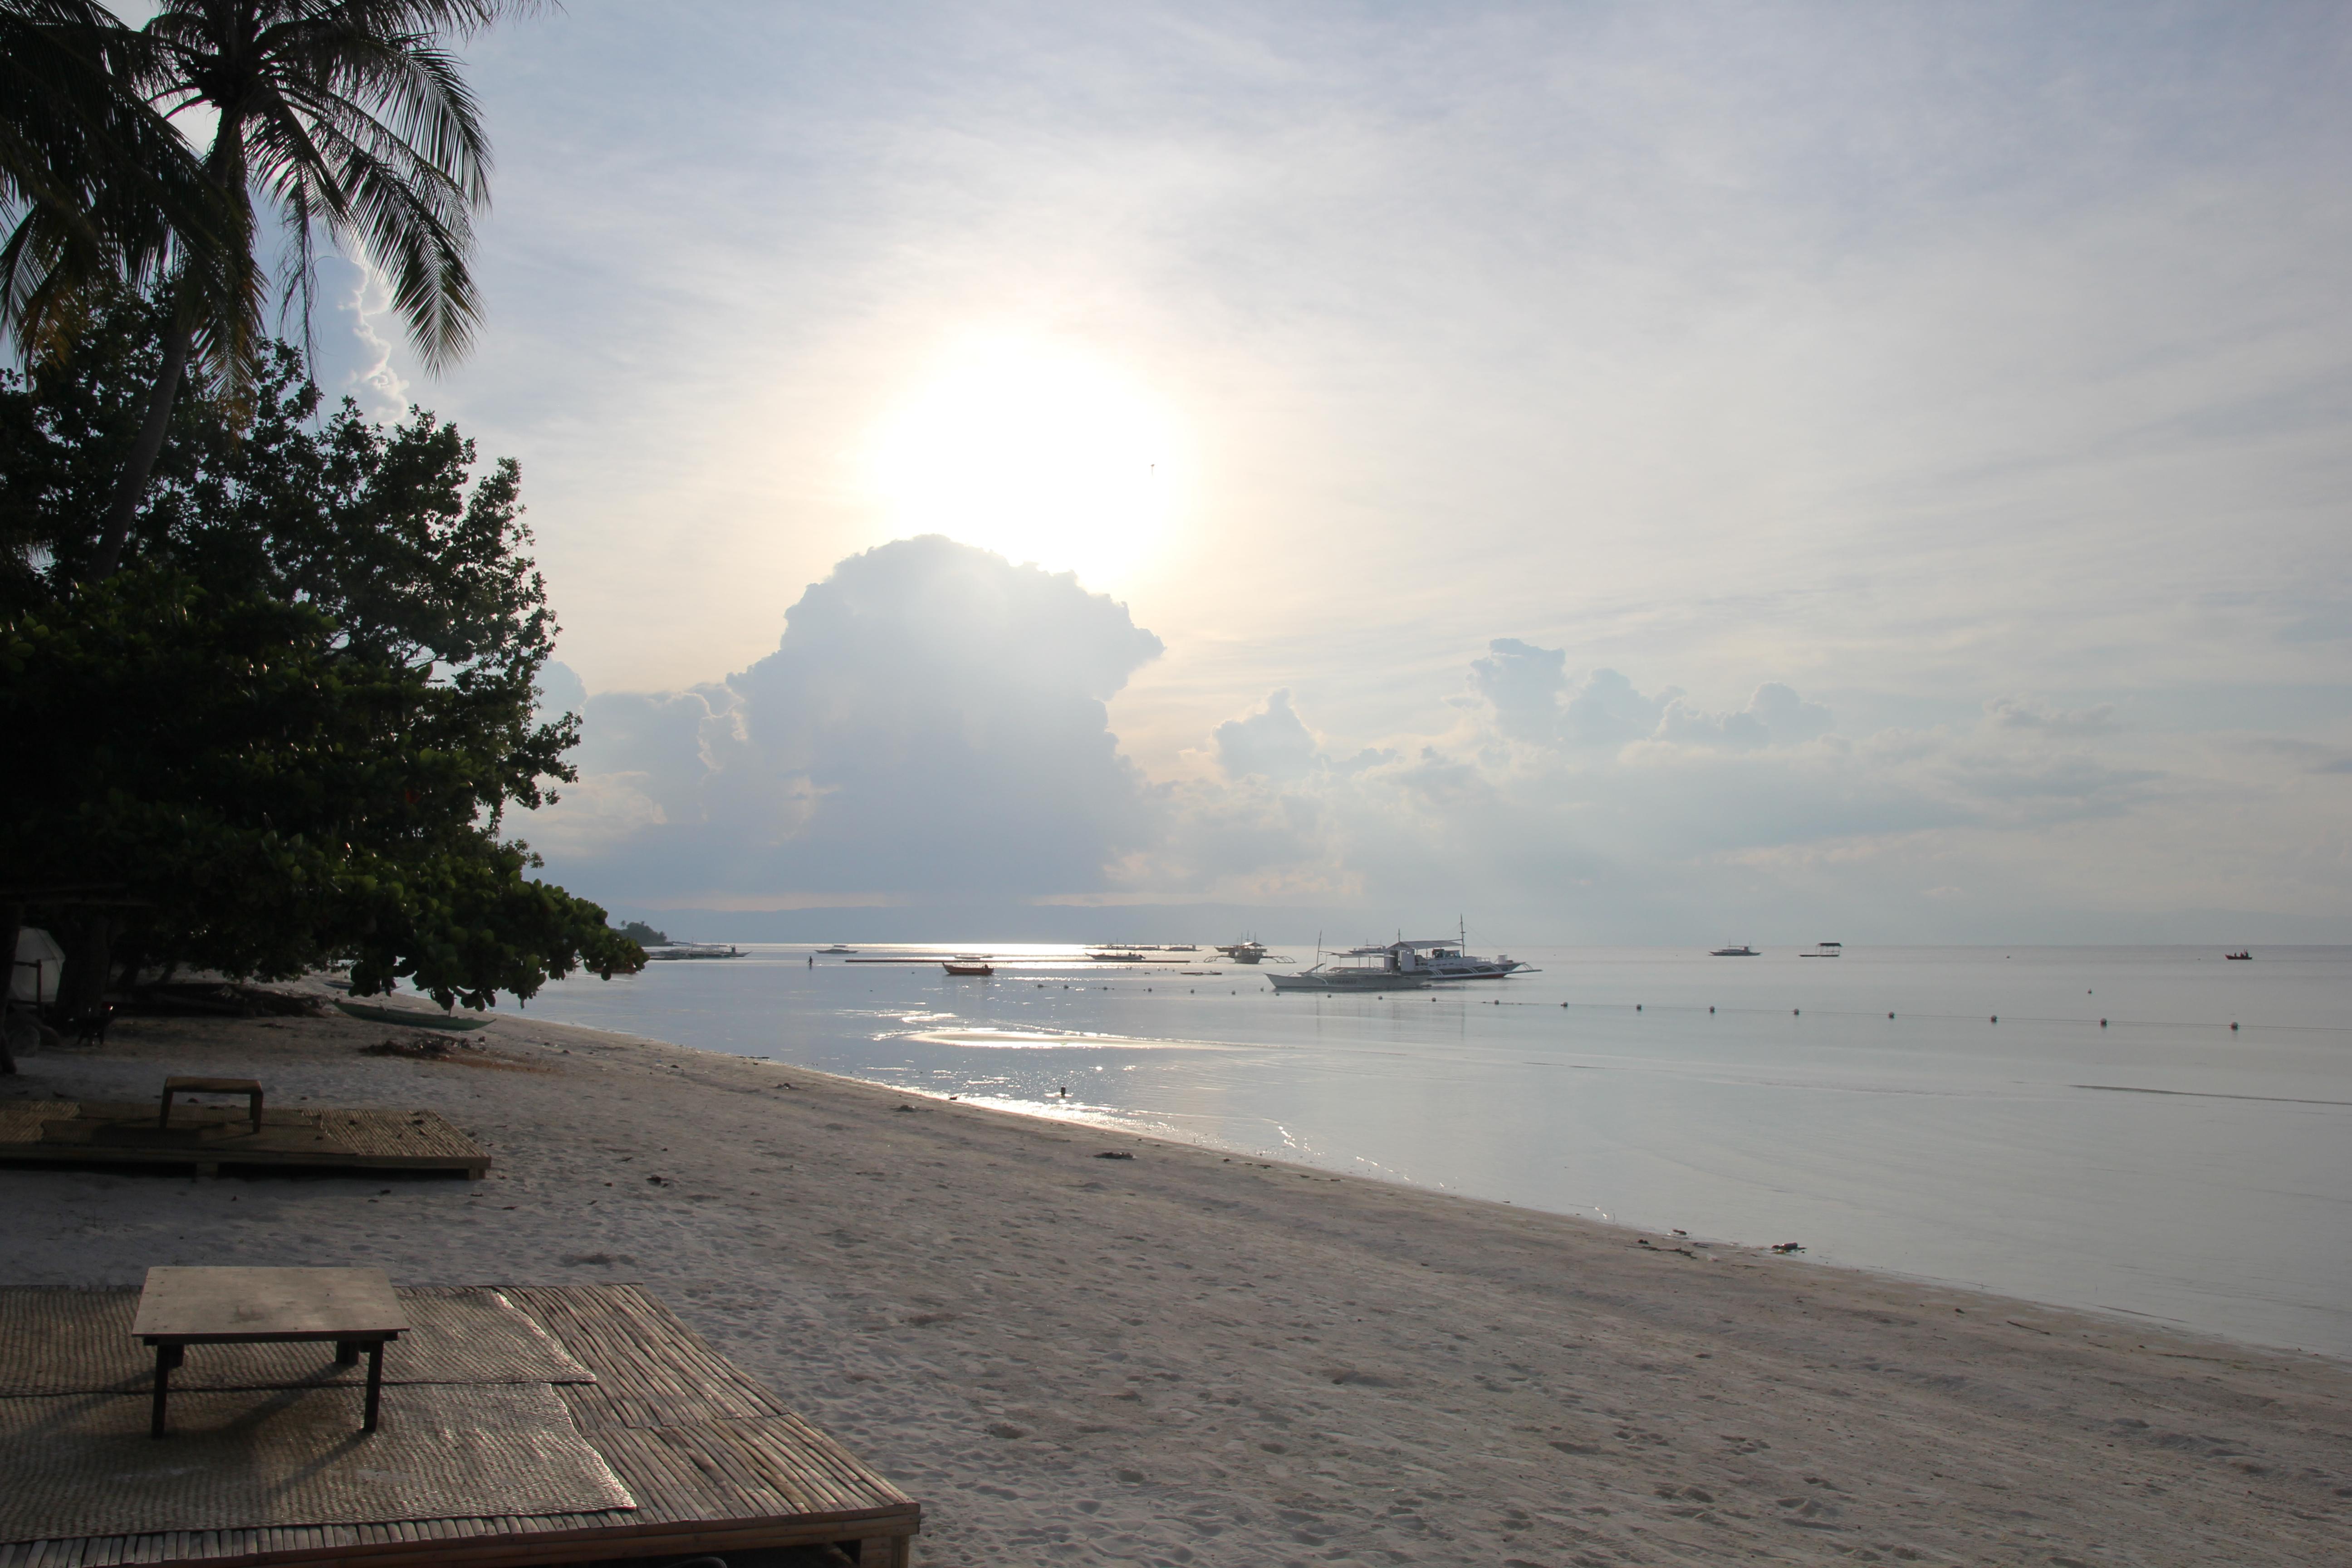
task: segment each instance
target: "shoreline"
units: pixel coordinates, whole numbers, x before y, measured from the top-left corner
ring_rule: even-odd
[[[484,1183],[331,1177],[231,1179],[19,1169],[1,1228],[11,1284],[133,1284],[151,1263],[374,1263],[405,1284],[643,1282],[726,1353],[926,1503],[920,1562],[1221,1562],[2016,1561],[2228,1562],[2340,1563],[2352,1528],[2352,1369],[2332,1359],[1736,1247],[924,1095],[769,1061],[502,1013],[438,1061],[359,1054],[398,1031],[357,1019],[123,1020],[106,1050],[33,1056],[0,1095],[144,1099],[165,1070],[233,1072],[269,1082],[273,1101],[432,1106],[488,1147],[499,1163]]]

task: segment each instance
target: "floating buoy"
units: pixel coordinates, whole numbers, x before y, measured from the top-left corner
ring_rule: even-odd
[[[1792,1016],[1801,1016],[1801,1009],[1792,1008]]]
[[[1637,1013],[1643,1011],[1643,1005],[1637,1004],[1636,1008]]]
[[[2105,1028],[2108,1026],[2108,1020],[2103,1017],[2099,1021],[2099,1026]]]
[[[1895,1014],[1891,1011],[1887,1014],[1887,1017],[1891,1020],[1895,1019]]]
[[[1998,1015],[1990,1016],[1990,1021],[1993,1024],[1997,1025],[1999,1021]]]
[[[2237,1032],[2239,1028],[2239,1024],[2233,1021],[2230,1026],[2231,1032]]]
[[[1710,1015],[1714,1015],[1717,1010],[1714,1005],[1710,1005],[1708,1011]]]

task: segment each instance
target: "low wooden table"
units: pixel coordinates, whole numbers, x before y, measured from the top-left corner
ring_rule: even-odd
[[[159,1267],[149,1269],[131,1333],[156,1351],[151,1435],[164,1436],[170,1372],[183,1363],[189,1344],[334,1341],[340,1363],[354,1365],[363,1345],[369,1355],[363,1432],[378,1428],[383,1346],[410,1326],[384,1271],[377,1268],[216,1268]]]

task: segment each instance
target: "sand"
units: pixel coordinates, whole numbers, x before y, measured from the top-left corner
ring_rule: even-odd
[[[341,1020],[125,1020],[103,1052],[33,1056],[0,1094],[141,1100],[170,1071],[260,1077],[277,1102],[434,1107],[493,1151],[488,1180],[183,1177],[0,1169],[0,1279],[18,1284],[135,1284],[150,1264],[376,1264],[403,1284],[643,1282],[718,1346],[924,1502],[923,1563],[1564,1564],[1784,1562],[2084,1564],[2352,1563],[2352,1368],[1947,1288],[956,1105],[768,1063],[512,1018],[470,1037],[496,1059],[467,1066],[360,1054],[393,1030]]]

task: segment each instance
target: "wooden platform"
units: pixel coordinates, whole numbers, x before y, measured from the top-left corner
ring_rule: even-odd
[[[714,1352],[664,1307],[635,1286],[502,1289],[499,1293],[597,1380],[535,1384],[561,1399],[577,1433],[635,1498],[635,1508],[519,1516],[414,1517],[378,1523],[303,1524],[0,1542],[0,1568],[110,1568],[116,1564],[367,1564],[381,1568],[422,1564],[499,1568],[808,1549],[811,1561],[845,1561],[865,1568],[908,1568],[920,1507]],[[13,1291],[0,1290],[0,1314],[14,1311]],[[397,1419],[398,1404],[387,1403],[387,1425]]]
[[[0,1100],[0,1162],[73,1164],[192,1166],[201,1174],[215,1174],[224,1166],[454,1172],[479,1179],[493,1163],[486,1151],[436,1113],[427,1110],[378,1110],[319,1108],[268,1108],[257,1129],[241,1107],[175,1106],[171,1127],[158,1127],[157,1105],[65,1100]]]

